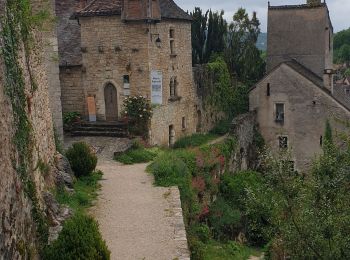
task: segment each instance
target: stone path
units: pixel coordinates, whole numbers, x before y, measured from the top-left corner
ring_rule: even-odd
[[[141,164],[128,166],[124,166],[111,160],[102,159],[98,164],[98,168],[104,172],[104,178],[101,183],[102,187],[97,204],[92,211],[100,225],[101,232],[111,251],[111,259],[122,260],[143,260],[157,260],[190,259],[187,244],[185,229],[183,222],[179,192],[177,187],[167,188],[153,187],[153,177],[145,172],[146,164]]]

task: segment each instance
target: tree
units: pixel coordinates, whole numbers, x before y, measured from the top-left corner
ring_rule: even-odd
[[[229,69],[233,78],[237,78],[241,82],[250,84],[259,80],[263,75],[265,71],[265,64],[258,49],[257,50],[256,44],[260,30],[260,23],[254,11],[253,15],[251,20],[245,10],[246,9],[240,8],[233,17],[233,20],[229,26],[228,32],[227,43],[224,56],[229,67]]]
[[[223,52],[225,45],[225,40],[227,29],[227,21],[223,18],[224,14],[224,11],[218,12],[214,12],[209,10],[204,14],[200,8],[196,7],[191,15],[193,19],[192,28],[192,42],[193,64],[202,64],[207,63],[210,59],[212,55]]]

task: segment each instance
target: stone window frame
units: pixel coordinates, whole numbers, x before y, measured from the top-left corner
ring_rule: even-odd
[[[177,76],[173,76],[170,78],[169,89],[169,101],[176,101],[181,99],[178,92],[178,86],[179,84],[177,80]]]
[[[176,49],[176,42],[175,44],[176,34],[175,27],[171,26],[169,28],[169,41],[170,55],[171,57],[175,57],[177,56]]]
[[[266,86],[266,96],[270,96],[271,94],[271,92],[270,83],[267,83]]]

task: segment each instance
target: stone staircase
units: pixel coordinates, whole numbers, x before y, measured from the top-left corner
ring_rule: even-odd
[[[75,124],[70,131],[70,135],[73,136],[97,136],[112,137],[116,137],[123,138],[128,137],[127,128],[127,124],[123,122],[80,122]]]

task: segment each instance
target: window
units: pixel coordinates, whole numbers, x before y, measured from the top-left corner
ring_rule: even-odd
[[[123,82],[124,94],[125,96],[129,96],[130,94],[130,80],[129,75],[124,75],[123,78]]]
[[[183,130],[186,129],[186,118],[184,117],[182,117],[182,128]]]
[[[323,144],[323,136],[320,136],[320,146],[324,145]]]
[[[350,95],[350,88],[346,88],[345,90],[345,94],[348,95]]]
[[[174,39],[175,37],[175,30],[174,29],[170,29],[169,32],[169,37],[170,39]]]
[[[176,77],[172,77],[170,80],[170,97],[176,97],[177,95],[177,79]]]
[[[278,123],[284,123],[284,114],[285,116],[284,109],[284,104],[282,103],[276,103],[275,106],[275,121]]]
[[[283,149],[287,149],[288,147],[288,137],[286,136],[279,136],[278,138],[279,144],[279,148]]]
[[[170,40],[170,49],[171,55],[175,55],[175,44],[174,40]]]
[[[270,96],[270,83],[267,83],[266,95],[269,96]]]

